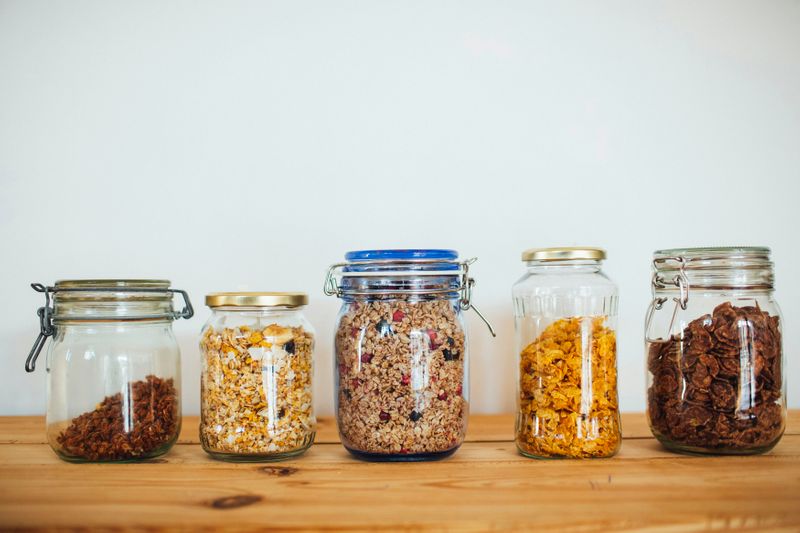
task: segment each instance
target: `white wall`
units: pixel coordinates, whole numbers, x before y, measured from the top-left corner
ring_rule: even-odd
[[[620,384],[624,410],[644,410],[642,323],[649,296],[649,254],[658,247],[729,244],[773,246],[779,299],[784,310],[790,405],[800,408],[800,292],[797,202],[800,184],[800,2],[593,2],[58,2],[1,0],[0,5],[0,321],[0,414],[44,412],[45,373],[25,375],[22,364],[37,331],[36,309],[42,302],[27,284],[85,277],[166,277],[192,294],[199,311],[195,319],[174,325],[183,349],[185,412],[198,412],[199,362],[195,339],[207,315],[203,294],[220,290],[307,290],[312,297],[308,313],[318,330],[317,409],[331,412],[331,338],[338,302],[321,294],[324,270],[347,250],[369,247],[450,247],[479,258],[475,301],[500,330],[495,341],[471,315],[473,408],[486,413],[512,410],[514,358],[510,287],[523,271],[518,253],[530,246],[590,244],[608,248],[607,272],[621,285]]]

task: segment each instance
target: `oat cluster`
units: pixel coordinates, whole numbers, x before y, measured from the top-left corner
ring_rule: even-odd
[[[144,380],[128,383],[124,392],[104,398],[93,411],[87,412],[73,419],[68,427],[57,436],[56,440],[60,446],[60,453],[67,458],[91,461],[124,461],[151,457],[162,453],[175,441],[180,427],[177,394],[172,378],[164,379],[149,374]]]
[[[261,329],[242,326],[217,330],[209,326],[202,336],[203,367],[201,385],[201,442],[208,452],[236,455],[279,455],[303,450],[312,444],[315,432],[312,392],[312,366],[313,336],[301,327],[288,327],[272,324]]]
[[[774,445],[783,433],[785,422],[782,401],[782,354],[779,318],[752,306],[737,307],[726,301],[714,309],[712,314],[699,317],[688,324],[680,334],[663,341],[652,343],[649,348],[648,368],[652,376],[652,384],[648,391],[648,415],[652,430],[659,439],[674,447],[733,453],[764,450]]]
[[[520,361],[519,406],[516,433],[517,445],[523,453],[539,457],[560,457],[587,458],[612,456],[619,448],[621,441],[617,388],[616,355],[616,336],[613,330],[605,326],[605,317],[573,317],[558,320],[551,324],[531,343],[522,351]]]
[[[465,397],[465,336],[455,303],[445,300],[419,300],[398,299],[349,303],[340,319],[335,340],[338,381],[337,415],[340,433],[344,446],[366,453],[395,455],[445,452],[455,449],[463,442],[469,405]]]

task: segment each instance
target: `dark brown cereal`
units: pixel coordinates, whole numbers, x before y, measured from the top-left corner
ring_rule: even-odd
[[[174,440],[179,428],[178,398],[172,377],[164,380],[150,374],[145,380],[130,383],[128,389],[130,393],[128,400],[130,407],[130,417],[127,430],[128,406],[123,404],[123,397],[121,393],[106,397],[93,411],[87,412],[73,419],[68,427],[58,435],[57,441],[61,446],[62,453],[68,457],[91,461],[117,461],[145,457]]]
[[[689,323],[681,334],[649,345],[648,368],[654,379],[648,393],[648,414],[651,426],[657,437],[669,445],[699,449],[736,452],[769,447],[777,441],[785,428],[782,404],[781,337],[778,317],[769,315],[757,306],[736,307],[727,302],[716,307],[711,315],[705,315]]]

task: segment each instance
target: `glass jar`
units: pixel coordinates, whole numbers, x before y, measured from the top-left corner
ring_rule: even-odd
[[[619,450],[621,435],[617,388],[616,329],[618,298],[617,286],[601,271],[601,262],[607,257],[603,250],[595,248],[548,248],[528,250],[521,255],[528,270],[513,287],[513,295],[518,363],[518,390],[515,440],[519,451],[525,456],[537,458],[589,458],[610,457]]]
[[[180,428],[180,351],[172,330],[172,321],[179,318],[191,318],[193,311],[186,292],[169,288],[171,282],[162,280],[59,280],[52,288],[34,283],[34,289],[45,294],[46,304],[37,311],[40,318],[40,334],[26,362],[26,371],[33,372],[37,358],[48,336],[54,337],[47,352],[47,435],[49,444],[62,459],[73,462],[121,462],[147,459],[166,453],[176,441]],[[174,312],[172,303],[174,292],[182,295],[186,306],[179,312]]]
[[[468,274],[468,266],[475,260],[459,261],[457,252],[449,250],[369,250],[346,253],[346,262],[334,265],[329,270],[325,286],[326,294],[339,296],[344,301],[336,323],[335,345],[336,368],[335,391],[336,416],[342,444],[357,458],[380,461],[415,461],[442,458],[454,453],[464,440],[469,408],[468,353],[467,336],[462,311],[471,308],[470,294],[473,281]]]
[[[301,454],[313,444],[316,428],[312,393],[314,330],[303,314],[308,295],[302,293],[252,292],[213,293],[206,297],[206,303],[212,310],[212,315],[203,328],[200,346],[202,355],[200,439],[204,450],[214,458],[233,461],[266,461],[283,459]]]
[[[752,454],[766,452],[775,446],[783,434],[786,417],[786,395],[783,365],[780,309],[773,297],[773,268],[768,247],[733,247],[729,248],[695,248],[654,251],[652,285],[653,299],[647,314],[646,329],[648,419],[652,433],[668,449],[679,452],[710,454]]]

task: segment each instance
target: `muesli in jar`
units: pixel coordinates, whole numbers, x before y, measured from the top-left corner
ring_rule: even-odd
[[[347,263],[332,266],[326,284],[326,293],[344,299],[335,335],[336,375],[336,415],[342,444],[355,456],[369,460],[408,461],[441,458],[453,453],[464,441],[468,414],[468,348],[462,310],[470,308],[469,293],[472,281],[467,274],[468,262],[458,262],[456,252],[445,250],[372,250],[347,253]]]
[[[301,311],[308,298],[302,293],[218,293],[207,296],[207,304],[215,311],[203,333],[201,344],[203,363],[201,382],[201,441],[205,450],[214,457],[233,461],[250,461],[283,459],[303,452],[312,444],[315,433],[312,386],[314,334]]]

